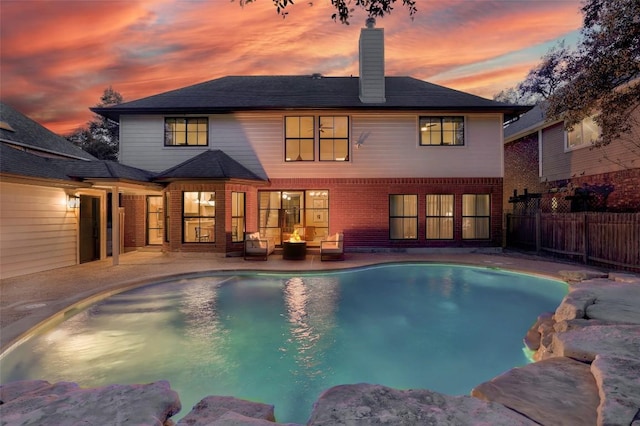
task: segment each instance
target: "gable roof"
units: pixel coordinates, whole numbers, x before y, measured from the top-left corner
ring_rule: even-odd
[[[164,171],[156,175],[155,181],[178,179],[231,179],[264,180],[220,150],[208,150],[186,161]]]
[[[106,117],[118,121],[120,114],[143,114],[154,113],[169,114],[192,113],[226,113],[234,111],[265,110],[309,109],[421,110],[491,112],[510,114],[520,114],[527,111],[530,107],[502,103],[409,77],[385,77],[386,103],[362,103],[359,96],[359,77],[325,77],[315,76],[228,76],[137,100],[108,107],[96,107],[91,110]]]
[[[0,102],[0,120],[9,126],[4,125],[0,126],[0,141],[8,143],[49,154],[57,155],[86,160],[96,160],[96,157],[86,152],[62,137],[52,132],[33,120],[8,105],[4,103]]]

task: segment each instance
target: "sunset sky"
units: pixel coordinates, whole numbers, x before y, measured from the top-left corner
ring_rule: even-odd
[[[357,12],[348,26],[331,20],[332,8],[329,0],[298,0],[284,20],[277,14],[272,0],[259,0],[242,8],[238,1],[217,0],[0,0],[0,99],[58,134],[69,134],[93,117],[88,108],[97,104],[105,88],[111,85],[128,101],[228,75],[294,75],[318,73],[328,76],[358,75],[358,37],[366,16]],[[386,74],[410,76],[489,98],[501,90],[522,81],[530,69],[540,62],[540,57],[560,40],[575,45],[582,22],[579,0],[416,0],[417,13],[413,21],[399,0],[391,15],[377,21],[377,27],[385,30]]]

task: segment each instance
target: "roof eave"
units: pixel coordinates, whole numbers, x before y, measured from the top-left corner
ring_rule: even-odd
[[[505,121],[529,111],[533,106],[488,106],[484,107],[436,106],[422,105],[410,106],[394,106],[382,104],[328,105],[323,106],[311,105],[288,106],[284,105],[278,106],[271,105],[267,106],[223,107],[209,107],[135,108],[89,108],[92,112],[118,122],[121,115],[161,115],[178,114],[182,115],[191,114],[228,114],[236,112],[261,111],[320,110],[365,110],[388,111],[434,111],[480,113],[500,113],[505,115]]]

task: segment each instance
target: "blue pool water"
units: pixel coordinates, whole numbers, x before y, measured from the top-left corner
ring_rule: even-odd
[[[116,383],[145,383],[166,379],[179,394],[184,408],[176,418],[181,418],[201,399],[208,395],[229,395],[275,405],[277,421],[306,423],[314,402],[323,390],[338,384],[368,382],[399,388],[426,388],[452,395],[468,394],[473,387],[513,367],[528,363],[521,339],[540,313],[555,309],[568,290],[563,282],[491,269],[429,264],[392,264],[331,273],[291,275],[275,273],[215,274],[155,284],[112,296],[71,317],[54,328],[34,336],[2,356],[1,383],[24,379],[78,382],[81,386],[90,387]]]

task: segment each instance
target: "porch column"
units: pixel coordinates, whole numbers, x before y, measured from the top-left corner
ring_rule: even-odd
[[[119,264],[120,244],[120,226],[119,203],[119,191],[117,186],[113,187],[111,192],[112,194],[112,264],[115,266]]]

